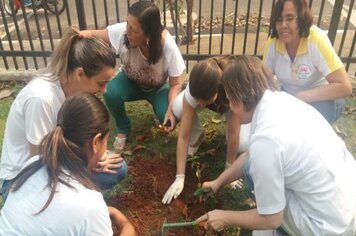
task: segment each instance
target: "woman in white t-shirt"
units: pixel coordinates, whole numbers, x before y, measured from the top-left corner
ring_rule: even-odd
[[[62,36],[61,40],[52,54],[50,63],[48,67],[48,73],[33,79],[22,89],[16,97],[11,106],[6,123],[1,159],[0,170],[0,192],[5,199],[9,183],[19,172],[28,159],[38,154],[38,146],[44,136],[54,128],[56,124],[57,114],[66,97],[70,96],[79,92],[88,92],[94,94],[101,92],[105,92],[107,84],[114,74],[116,59],[115,55],[107,44],[103,41],[94,37],[88,38],[83,38],[76,27],[69,27]],[[124,178],[127,173],[126,163],[117,155],[106,155],[105,161],[101,160],[95,174],[102,188],[110,188]]]
[[[109,109],[115,120],[118,134],[115,139],[114,146],[119,151],[123,150],[126,144],[126,138],[131,129],[131,124],[130,120],[127,116],[124,103],[128,101],[145,100],[152,104],[155,114],[161,124],[168,126],[167,130],[172,131],[175,127],[176,119],[172,111],[172,105],[175,98],[181,90],[181,84],[180,77],[186,67],[180,52],[173,38],[168,31],[163,28],[160,19],[160,12],[158,7],[149,1],[141,1],[133,4],[129,7],[127,22],[114,24],[102,30],[92,30],[80,31],[85,37],[96,36],[111,44],[115,51],[120,57],[122,61],[121,69],[114,79],[108,85],[107,92],[104,94],[105,102]]]
[[[87,93],[83,93],[67,98],[58,113],[57,126],[41,140],[39,155],[30,159],[12,182],[8,196],[0,215],[0,235],[113,235],[110,216],[117,227],[122,230],[121,235],[135,235],[135,230],[126,217],[116,209],[106,206],[103,197],[93,179],[91,172],[105,152],[107,147],[107,140],[109,136],[110,122],[110,115],[103,103],[94,95]]]
[[[197,222],[206,221],[205,228],[221,231],[228,226],[242,227],[255,230],[252,235],[337,235],[352,236],[356,235],[356,190],[355,186],[356,172],[356,161],[346,147],[344,143],[318,111],[288,93],[278,91],[272,74],[258,57],[242,55],[238,57],[224,69],[223,83],[227,96],[230,101],[230,111],[236,114],[240,119],[242,124],[251,122],[249,149],[235,161],[231,167],[226,170],[215,180],[203,183],[203,188],[210,188],[215,192],[224,185],[245,175],[253,188],[256,201],[256,207],[248,210],[216,210],[210,211],[199,218]]]
[[[173,105],[173,111],[175,116],[181,120],[181,124],[178,137],[176,154],[177,170],[175,180],[166,193],[161,203],[169,204],[173,198],[177,198],[183,189],[184,185],[186,161],[188,155],[194,156],[204,139],[204,132],[199,120],[197,113],[205,107],[219,114],[226,116],[227,120],[226,134],[227,144],[227,156],[225,168],[231,166],[238,154],[243,152],[248,148],[249,124],[240,126],[239,121],[236,116],[229,112],[229,106],[222,83],[222,78],[223,70],[229,62],[235,58],[234,56],[221,56],[207,59],[197,63],[193,68],[190,74],[189,82],[186,87],[176,98]],[[232,183],[233,188],[242,184],[238,181]]]

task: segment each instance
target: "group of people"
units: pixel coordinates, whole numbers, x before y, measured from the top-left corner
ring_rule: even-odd
[[[203,183],[203,188],[211,188],[215,193],[222,186],[243,178],[255,196],[256,208],[245,211],[213,210],[199,217],[196,222],[206,221],[204,228],[220,231],[229,225],[252,229],[255,235],[356,235],[356,189],[353,182],[356,178],[356,161],[330,125],[340,117],[344,103],[343,98],[351,94],[352,88],[346,70],[327,37],[313,22],[313,18],[305,0],[276,0],[271,19],[271,35],[266,45],[262,61],[256,57],[231,55],[214,57],[196,63],[190,74],[188,83],[183,90],[180,77],[185,69],[183,58],[171,35],[161,24],[159,8],[150,1],[140,1],[130,5],[127,22],[110,25],[106,29],[79,31],[72,27],[66,31],[52,56],[47,74],[33,80],[21,90],[11,107],[6,125],[0,168],[0,188],[5,202],[0,214],[0,235],[111,235],[113,223],[121,231],[121,235],[135,235],[134,228],[125,215],[118,210],[105,204],[100,190],[111,188],[127,176],[127,166],[120,154],[124,150],[131,127],[125,108],[125,102],[145,99],[152,105],[156,118],[171,132],[180,121],[176,152],[176,178],[163,196],[162,203],[167,204],[179,196],[184,187],[186,161],[188,155],[194,155],[204,140],[204,131],[196,114],[205,107],[226,117],[227,153],[225,171],[215,180]],[[113,145],[117,154],[107,151],[110,118],[109,110],[115,121],[116,131]],[[119,72],[115,75],[116,53],[122,62]],[[106,106],[94,95],[102,91]],[[278,89],[275,76],[281,85]]]

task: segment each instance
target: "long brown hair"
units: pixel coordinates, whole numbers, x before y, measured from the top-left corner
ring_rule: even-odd
[[[218,94],[217,100],[210,106],[207,107],[217,112],[223,113],[228,110],[228,102],[222,82],[223,71],[230,60],[233,60],[236,56],[230,55],[228,56],[220,56],[208,58],[195,64],[190,74],[189,79],[189,89],[192,96],[197,99],[202,99],[206,101],[212,98],[216,94]]]
[[[140,24],[142,29],[147,36],[149,36],[148,47],[149,45],[149,56],[148,60],[147,60],[149,64],[156,64],[161,57],[163,53],[163,48],[161,39],[162,37],[162,32],[164,28],[161,23],[160,14],[159,8],[153,3],[149,1],[140,1],[131,5],[128,12],[131,15],[137,17],[138,21]],[[127,48],[131,47],[130,46],[127,36],[125,35],[124,43]]]
[[[260,59],[254,56],[242,55],[238,56],[228,64],[224,72],[223,77],[223,85],[227,94],[229,98],[233,103],[237,103],[238,101],[242,101],[247,111],[249,111],[255,107],[263,95],[266,89],[269,89],[273,91],[277,89],[275,81],[273,75],[268,68],[264,65]]]
[[[18,190],[27,180],[31,176],[41,168],[45,167],[48,177],[47,185],[50,190],[50,195],[46,203],[43,207],[37,214],[45,210],[51,202],[56,192],[57,186],[60,183],[72,188],[74,187],[68,181],[69,177],[74,179],[86,187],[90,189],[98,190],[98,188],[92,179],[91,174],[87,171],[88,157],[85,151],[84,144],[91,141],[99,132],[102,138],[109,132],[110,124],[110,118],[109,113],[104,104],[94,95],[87,93],[82,93],[77,95],[67,98],[60,110],[57,117],[57,126],[49,133],[44,137],[40,145],[40,154],[41,158],[28,166],[14,179],[12,191]]]
[[[115,68],[116,62],[115,53],[110,49],[109,45],[99,38],[91,37],[85,38],[81,36],[77,27],[72,26],[66,29],[58,45],[51,56],[51,60],[48,67],[49,73],[55,78],[65,75],[67,75],[75,69],[79,67],[83,68],[84,72],[87,77],[91,77],[101,72],[103,68],[108,67]]]

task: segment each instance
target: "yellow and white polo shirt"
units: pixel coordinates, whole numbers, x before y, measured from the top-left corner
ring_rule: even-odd
[[[291,94],[295,94],[301,91],[320,86],[328,83],[325,77],[331,73],[339,69],[344,66],[342,62],[336,53],[332,45],[325,32],[314,25],[310,28],[310,35],[306,38],[302,38],[298,47],[296,57],[292,62],[288,54],[284,43],[276,38],[269,38],[265,47],[263,61],[277,77],[281,84],[283,90]]]

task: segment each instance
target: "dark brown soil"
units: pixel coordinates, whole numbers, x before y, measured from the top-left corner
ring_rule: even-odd
[[[173,181],[175,176],[176,171],[175,166],[164,160],[156,158],[150,159],[141,157],[137,157],[129,163],[129,173],[130,177],[128,188],[122,193],[109,199],[108,205],[113,206],[124,212],[133,224],[139,236],[140,235],[161,235],[161,229],[164,222],[170,223],[177,222],[192,221],[205,213],[205,207],[203,203],[199,203],[198,199],[192,195],[197,188],[197,179],[194,171],[188,164],[187,169],[184,189],[180,196],[169,205],[165,205],[161,203],[163,197],[165,192]],[[203,228],[184,227],[186,228],[167,229],[163,235],[203,235]],[[118,235],[117,229],[114,229],[114,235]]]

